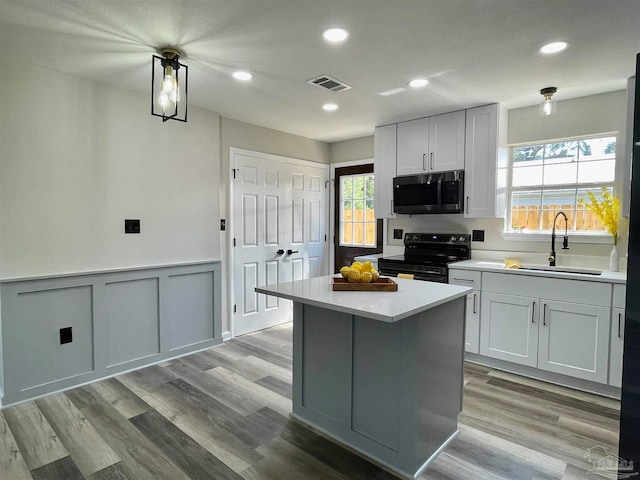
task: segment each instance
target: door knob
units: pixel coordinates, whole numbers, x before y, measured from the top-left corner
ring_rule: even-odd
[[[278,249],[280,250],[277,250],[276,254],[279,255],[281,255],[285,253],[286,252],[282,249]]]
[[[299,251],[295,251],[290,249],[287,250],[287,255],[290,255],[294,253],[299,253]]]

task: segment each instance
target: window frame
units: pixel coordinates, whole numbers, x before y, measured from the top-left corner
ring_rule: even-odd
[[[540,191],[543,195],[545,191],[576,190],[588,188],[611,188],[614,195],[618,194],[618,177],[620,137],[620,132],[607,132],[603,133],[553,139],[542,140],[509,145],[509,154],[507,178],[507,200],[504,225],[502,236],[505,240],[538,241],[547,241],[551,231],[539,229],[522,232],[517,232],[512,229],[513,192],[533,190]],[[569,142],[603,138],[616,137],[616,150],[613,169],[614,177],[612,181],[556,184],[552,185],[531,185],[519,187],[513,187],[513,169],[514,164],[513,155],[516,148],[525,147],[531,145],[545,145],[564,142]],[[569,230],[573,239],[579,239],[578,243],[609,243],[611,235],[605,231],[579,230]]]
[[[337,186],[338,190],[338,198],[340,203],[338,225],[338,230],[336,234],[338,240],[337,245],[341,247],[348,247],[377,249],[378,228],[377,221],[374,213],[374,219],[371,223],[366,221],[366,214],[367,210],[366,203],[369,200],[374,203],[375,193],[375,171],[368,173],[359,173],[342,175],[341,179],[350,178],[353,180],[357,177],[363,177],[363,194],[362,198],[356,198],[355,195],[348,199],[343,198],[343,186],[342,182]],[[356,224],[362,224],[364,243],[343,243],[343,233],[344,225],[348,223],[352,225],[351,238],[355,240],[355,228]],[[344,209],[342,207],[345,200],[350,200],[352,203],[352,222],[344,222]],[[362,221],[355,221],[355,201],[363,201],[363,217]],[[366,177],[371,177],[374,187],[374,196],[367,198]],[[368,223],[373,225],[373,229],[374,244],[366,244],[367,233],[366,230]],[[375,205],[372,210],[375,212]]]

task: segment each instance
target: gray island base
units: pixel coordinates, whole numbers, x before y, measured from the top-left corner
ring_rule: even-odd
[[[472,289],[444,284],[398,279],[399,292],[332,292],[330,276],[257,288],[257,292],[293,300],[293,418],[358,452],[403,478],[416,478],[457,435],[457,418],[462,409],[463,381],[465,296]]]

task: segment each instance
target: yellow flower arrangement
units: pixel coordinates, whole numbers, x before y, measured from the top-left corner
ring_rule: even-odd
[[[618,225],[620,217],[620,203],[619,199],[612,195],[604,186],[602,189],[602,199],[598,200],[592,192],[587,192],[591,203],[586,203],[583,199],[579,199],[579,203],[584,205],[588,210],[594,213],[603,224],[606,229],[613,237],[613,244],[617,246],[618,234]]]

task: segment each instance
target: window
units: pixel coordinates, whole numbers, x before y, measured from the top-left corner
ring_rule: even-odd
[[[367,174],[345,175],[340,177],[340,203],[341,207],[340,212],[340,246],[376,247],[376,221],[374,211],[374,176],[371,172]]]
[[[615,178],[616,144],[617,140],[615,135],[583,138],[551,143],[519,146],[512,148],[510,203],[511,208],[507,220],[507,229],[512,232],[526,232],[552,230],[555,215],[561,210],[568,216],[568,229],[575,231],[605,231],[604,227],[594,214],[579,203],[580,198],[588,201],[587,192],[591,191],[599,198],[603,187],[613,193]],[[557,228],[564,228],[564,222],[560,218]]]

